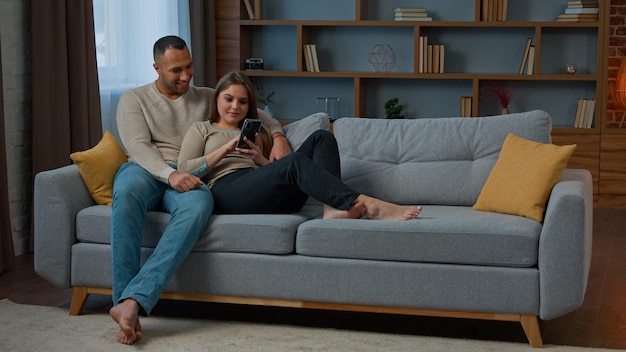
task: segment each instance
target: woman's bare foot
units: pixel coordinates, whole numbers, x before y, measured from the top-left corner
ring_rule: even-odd
[[[324,204],[324,212],[323,219],[359,219],[364,216],[366,212],[365,205],[363,202],[357,202],[352,205],[348,210],[340,210],[336,209]]]
[[[369,219],[376,220],[409,220],[418,216],[423,208],[416,206],[403,206],[387,202],[371,197],[364,195],[360,195],[357,201],[361,201],[365,204],[366,212],[365,216]]]
[[[142,329],[138,317],[139,305],[134,299],[126,299],[121,303],[111,308],[109,312],[110,315],[116,323],[118,323],[120,327],[120,331],[117,336],[117,341],[123,344],[130,345],[139,340],[143,337]]]

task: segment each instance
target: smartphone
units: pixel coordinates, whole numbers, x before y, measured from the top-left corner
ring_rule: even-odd
[[[262,121],[257,119],[245,119],[243,123],[241,133],[238,141],[236,147],[238,149],[250,149],[250,147],[244,140],[244,136],[250,141],[254,143],[256,139],[256,134],[261,130]]]

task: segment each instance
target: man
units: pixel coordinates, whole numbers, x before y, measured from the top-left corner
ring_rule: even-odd
[[[118,343],[131,344],[144,337],[138,317],[140,310],[148,315],[156,304],[167,282],[187,256],[205,228],[213,210],[213,199],[210,191],[199,178],[187,173],[180,173],[175,168],[181,143],[188,128],[193,122],[206,120],[214,92],[211,88],[190,86],[194,71],[192,58],[184,40],[174,36],[165,36],[154,44],[154,68],[159,76],[155,82],[125,92],[120,99],[116,117],[120,136],[129,156],[129,161],[121,166],[114,179],[111,233],[113,280],[113,306],[109,314],[121,326],[117,337]],[[165,211],[171,214],[171,218],[156,247],[145,263],[140,267],[142,231],[147,212],[153,210]],[[260,118],[270,130],[274,141],[271,157],[276,160],[288,154],[290,150],[279,122],[263,114]]]

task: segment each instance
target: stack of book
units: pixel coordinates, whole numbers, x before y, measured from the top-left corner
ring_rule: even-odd
[[[567,7],[563,14],[558,15],[557,20],[558,21],[580,22],[581,21],[598,21],[599,17],[599,9],[597,0],[572,0],[567,2]]]
[[[472,111],[472,97],[470,96],[462,96],[460,99],[460,117],[471,117]]]
[[[507,21],[508,4],[508,0],[482,0],[481,9],[481,15],[482,21]]]
[[[432,21],[432,17],[429,17],[427,13],[425,8],[421,8],[406,7],[402,8],[393,8],[394,16],[394,21]]]
[[[593,119],[595,111],[596,101],[594,99],[578,98],[577,108],[574,125],[574,128],[591,128],[593,123]]]
[[[445,51],[445,46],[442,44],[428,44],[428,36],[419,36],[419,49],[418,72],[421,73],[444,73]]]
[[[319,63],[316,44],[303,44],[303,54],[305,61],[306,68],[308,72],[320,72]]]

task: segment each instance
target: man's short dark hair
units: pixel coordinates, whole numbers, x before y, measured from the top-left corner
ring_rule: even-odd
[[[165,52],[168,48],[174,48],[179,50],[183,50],[187,46],[185,41],[181,38],[177,36],[166,36],[161,38],[155,42],[153,50],[153,54],[155,62],[157,61],[157,58],[163,56]]]

